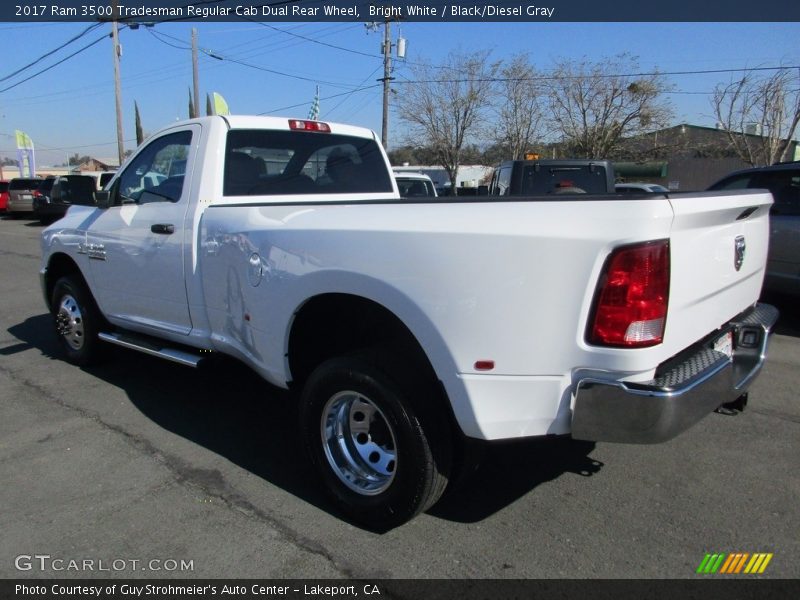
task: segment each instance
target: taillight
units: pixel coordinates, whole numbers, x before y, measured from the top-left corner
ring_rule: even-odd
[[[317,121],[301,120],[293,120],[289,120],[289,126],[291,130],[310,131],[324,132],[328,133],[331,131],[330,126],[326,123]]]
[[[596,290],[593,313],[587,333],[589,344],[630,348],[653,346],[662,342],[668,303],[670,276],[670,252],[668,239],[617,248],[607,259]]]
[[[35,198],[39,198],[43,196],[43,195],[40,191],[36,190],[35,189],[32,193],[32,197]]]

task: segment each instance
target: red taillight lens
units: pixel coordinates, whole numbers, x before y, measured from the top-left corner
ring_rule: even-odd
[[[32,193],[32,197],[37,198],[42,197],[42,193],[37,190],[34,190]]]
[[[330,133],[330,126],[326,123],[316,121],[300,120],[289,120],[289,126],[291,130],[310,131],[325,132]]]
[[[631,348],[654,346],[662,342],[668,303],[670,276],[670,253],[668,239],[619,248],[613,252],[607,260],[596,291],[594,309],[587,336],[590,344]]]

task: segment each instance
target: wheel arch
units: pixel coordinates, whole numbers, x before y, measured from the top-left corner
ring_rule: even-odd
[[[318,294],[305,301],[296,311],[288,333],[287,354],[288,368],[292,379],[291,386],[299,388],[318,365],[330,358],[352,354],[367,349],[390,349],[404,364],[405,368],[413,369],[434,383],[437,391],[435,401],[451,423],[460,431],[444,384],[434,364],[425,348],[425,344],[396,312],[373,299],[349,293],[332,292]]]
[[[68,254],[61,252],[56,252],[49,258],[45,272],[44,279],[44,287],[43,291],[48,309],[51,310],[52,297],[56,283],[63,277],[69,275],[73,275],[79,278],[91,295],[91,292],[86,279],[77,263]]]
[[[392,343],[403,349],[411,352],[413,357],[424,364],[431,374],[436,374],[421,344],[407,326],[394,312],[372,299],[349,293],[331,292],[316,295],[306,300],[295,312],[288,335],[287,356],[289,369],[293,382],[303,382],[314,368],[329,358],[351,353],[366,348]]]

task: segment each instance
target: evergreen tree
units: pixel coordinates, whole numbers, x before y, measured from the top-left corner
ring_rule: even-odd
[[[135,100],[134,104],[135,106],[135,122],[136,138],[137,146],[141,144],[144,140],[144,135],[141,122],[140,113],[138,107],[138,105]]]

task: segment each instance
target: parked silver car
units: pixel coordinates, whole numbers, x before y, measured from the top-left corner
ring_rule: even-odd
[[[16,216],[22,214],[32,214],[33,210],[33,194],[44,180],[37,178],[14,178],[9,183],[8,191],[9,195],[7,209],[9,216]]]
[[[770,215],[771,230],[768,262],[764,290],[800,295],[800,161],[796,161],[734,172],[711,186],[708,190],[727,190],[760,188],[769,190],[772,194],[775,203],[772,207]]]

